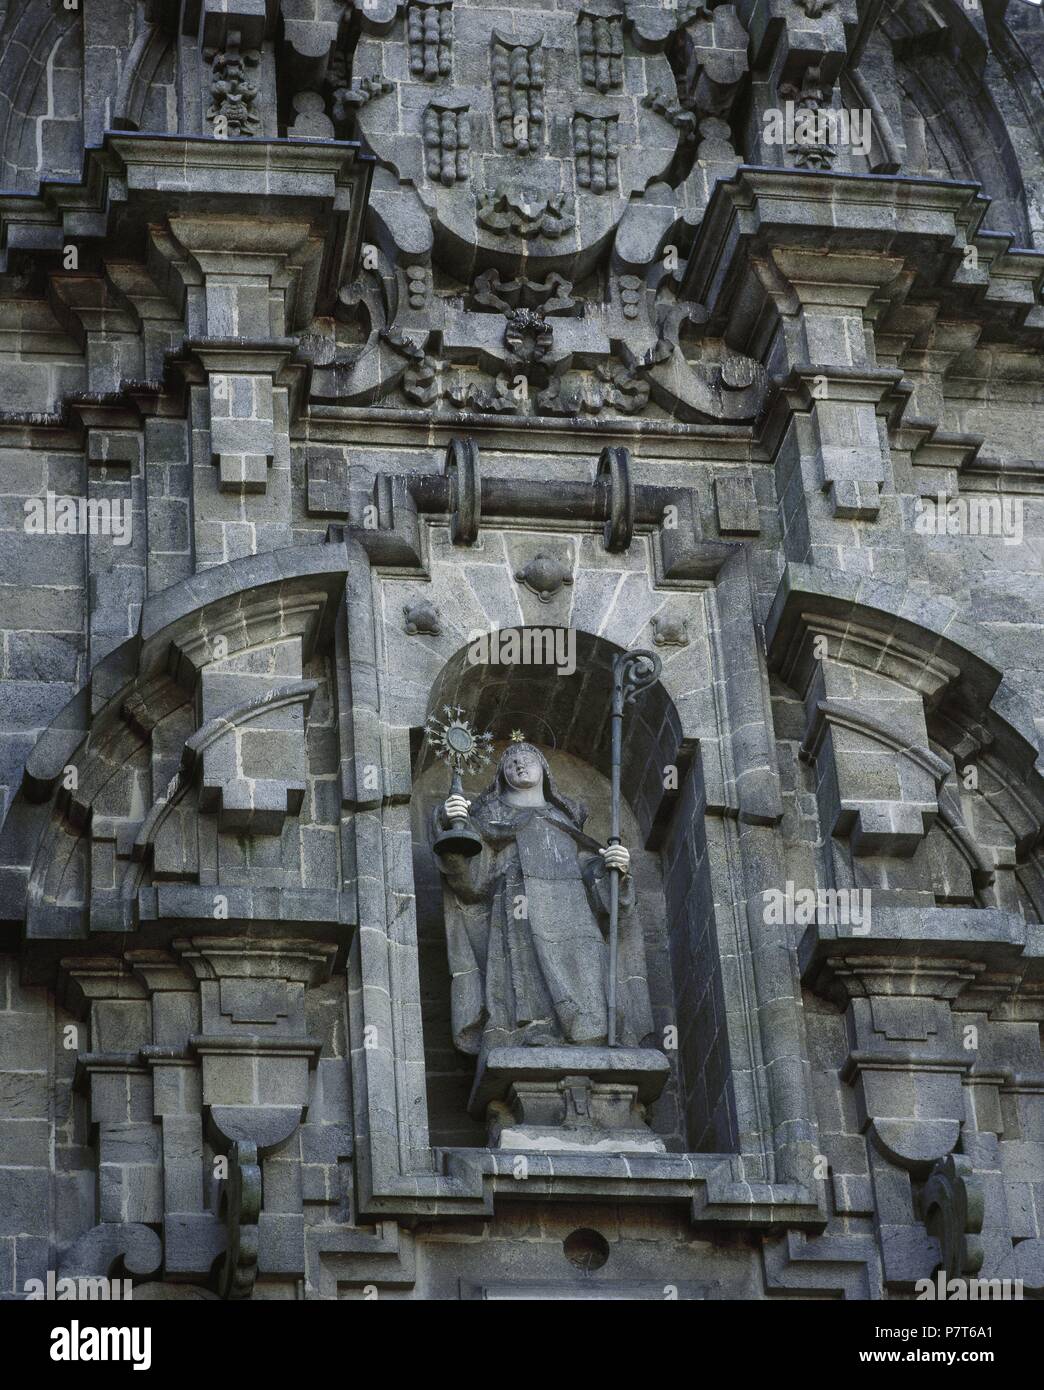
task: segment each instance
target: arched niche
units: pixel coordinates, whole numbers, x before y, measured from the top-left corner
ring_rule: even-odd
[[[34,193],[43,179],[79,178],[83,138],[80,83],[82,75],[82,14],[45,0],[32,0],[26,4],[12,5],[0,18],[0,161],[0,188]],[[55,70],[75,78],[56,91]]]
[[[485,648],[477,643],[462,647],[447,661],[432,687],[428,703],[428,714],[447,706],[464,708],[477,729],[490,729],[507,737],[526,714],[532,722],[526,733],[531,740],[568,751],[608,777],[610,770],[610,737],[609,720],[613,659],[622,649],[597,635],[571,628],[560,629],[521,627],[500,632]],[[656,681],[625,713],[621,785],[624,798],[633,807],[643,838],[654,847],[659,843],[692,757],[692,748],[684,743],[680,716],[664,686]],[[566,664],[535,664],[528,661],[483,660],[486,655],[511,655],[511,634],[518,634],[518,652],[549,655],[553,647],[567,655]],[[422,773],[434,758],[429,745],[421,745],[416,773]],[[679,771],[677,777],[664,776],[671,766]]]
[[[25,782],[0,837],[0,862],[22,888],[27,940],[85,940],[96,934],[133,932],[156,917],[154,897],[171,885],[210,896],[219,885],[242,894],[241,905],[251,919],[265,917],[286,893],[319,892],[325,904],[315,920],[338,922],[342,878],[339,854],[340,815],[332,634],[344,579],[342,548],[308,547],[234,563],[166,591],[145,606],[140,633],[94,668],[92,695],[109,688],[112,696],[92,714],[78,696],[43,735],[28,759]],[[268,906],[256,913],[253,893],[269,889]],[[256,818],[263,799],[273,814]]]
[[[868,157],[852,152],[852,171],[950,179],[978,183],[991,201],[983,222],[984,230],[1011,235],[1016,246],[1033,247],[1040,243],[1041,221],[1038,187],[1044,160],[1044,144],[1032,112],[1035,75],[1031,52],[1020,35],[1028,7],[1021,2],[988,12],[951,0],[935,5],[910,0],[887,11],[863,48],[858,63],[841,77],[841,95],[848,110],[871,110],[872,141]]]
[[[951,599],[911,600],[902,588],[877,581],[872,589],[836,575],[827,582],[804,566],[790,565],[782,582],[767,627],[770,666],[803,704],[806,725],[800,758],[811,768],[819,809],[824,882],[876,889],[880,905],[1001,909],[1019,914],[1026,922],[1039,922],[1044,905],[1040,848],[1044,835],[1044,768],[1030,707],[1007,679],[983,632],[967,623]],[[893,833],[864,835],[863,815],[871,824],[885,806]],[[881,760],[894,759],[894,775]]]
[[[677,1046],[666,1049],[673,1065],[670,1083],[650,1114],[650,1122],[672,1151],[729,1147],[732,1121],[710,1113],[706,1099],[713,1094],[726,1117],[734,1111],[724,1030],[714,1030],[707,1019],[724,1016],[720,969],[713,943],[713,895],[710,888],[695,750],[682,739],[679,716],[670,697],[658,681],[626,708],[621,772],[623,841],[631,851],[656,1036],[662,1041],[675,1026]],[[492,730],[494,761],[463,779],[465,794],[473,798],[489,784],[501,753],[516,729],[542,750],[562,791],[588,805],[585,832],[604,843],[609,833],[610,781],[609,709],[613,659],[620,649],[600,637],[566,629],[576,669],[568,673],[552,664],[495,664],[471,660],[465,646],[447,661],[428,695],[428,713],[437,715],[459,708],[478,731]],[[467,1116],[466,1104],[474,1073],[474,1059],[455,1051],[451,1035],[449,975],[444,930],[442,882],[430,848],[430,815],[447,794],[451,772],[436,756],[421,727],[412,731],[414,757],[411,822],[422,1020],[431,1143],[436,1147],[483,1146],[485,1127]]]

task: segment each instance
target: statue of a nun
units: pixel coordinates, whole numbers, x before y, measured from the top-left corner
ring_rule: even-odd
[[[653,1028],[640,923],[635,912],[628,850],[622,846],[603,847],[582,832],[588,810],[558,791],[542,753],[529,743],[515,742],[504,751],[494,780],[473,804],[461,796],[450,796],[433,814],[433,836],[461,817],[483,840],[478,855],[435,854],[446,883],[445,917],[452,986],[452,1022],[455,1045],[465,1053],[485,1055],[492,1046],[519,1045],[606,1045],[608,1033],[608,924],[610,868],[621,870],[617,1007],[617,1040],[624,1047],[650,1042]]]

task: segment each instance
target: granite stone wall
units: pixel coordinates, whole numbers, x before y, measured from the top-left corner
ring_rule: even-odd
[[[912,1299],[927,1278],[1015,1280],[1026,1297],[1044,1298],[1044,86],[1044,8],[1024,0],[880,6],[860,0],[651,0],[178,0],[12,0],[0,5],[0,1297],[17,1300],[46,1275],[131,1278],[142,1298]],[[429,723],[459,709],[502,750],[518,733],[537,745],[599,844],[610,834],[612,663],[634,649],[659,657],[658,680],[626,710],[620,783],[654,1027],[669,1079],[644,1109],[653,1146],[501,1148],[471,1101],[476,1062],[453,1045],[444,887],[430,847],[431,815],[450,787]],[[505,632],[537,635],[521,656],[488,657]]]

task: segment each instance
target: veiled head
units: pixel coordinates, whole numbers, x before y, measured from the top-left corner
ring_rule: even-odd
[[[541,784],[545,802],[564,814],[577,829],[582,828],[587,818],[587,808],[583,803],[567,796],[559,791],[543,753],[535,745],[525,742],[512,742],[505,750],[500,759],[494,781],[475,805],[480,806],[499,800],[508,792],[525,790]]]
[[[523,742],[509,744],[500,761],[499,774],[508,787],[515,790],[524,790],[541,784],[549,772],[546,762],[540,753],[533,745]]]

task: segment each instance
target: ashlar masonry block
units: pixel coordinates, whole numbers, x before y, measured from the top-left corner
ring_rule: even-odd
[[[299,813],[306,788],[307,760],[305,738],[306,712],[312,688],[302,688],[300,639],[296,639],[241,653],[206,667],[200,675],[199,698],[202,725],[212,725],[213,735],[204,748],[201,805],[206,809],[219,808],[219,830],[269,835],[280,834],[287,814]]]
[[[853,855],[860,857],[883,855],[908,857],[915,853],[938,814],[937,791],[950,767],[929,750],[922,695],[866,671],[856,671],[827,657],[814,675],[805,700],[809,721],[804,750],[806,758],[815,765],[821,824],[829,834],[849,839]]]
[[[222,492],[263,493],[267,490],[268,470],[272,464],[276,446],[272,380],[269,375],[216,373],[210,376],[211,445],[214,459],[219,469],[219,486]]]

